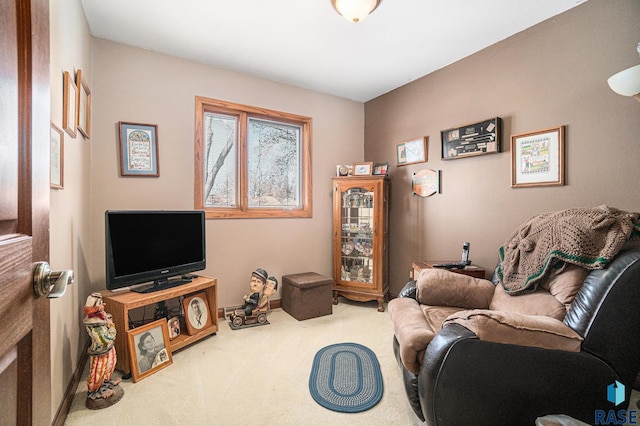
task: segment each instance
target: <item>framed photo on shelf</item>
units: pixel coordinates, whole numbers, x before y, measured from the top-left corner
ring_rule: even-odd
[[[64,175],[64,134],[62,130],[58,128],[55,124],[51,123],[50,144],[50,188],[63,189],[64,187],[63,183]]]
[[[78,111],[77,128],[86,138],[90,138],[91,108],[91,92],[83,74],[82,70],[77,70],[76,83],[78,91]]]
[[[212,322],[206,296],[204,292],[201,292],[185,297],[183,301],[183,308],[188,335],[193,335],[211,326]]]
[[[388,171],[389,164],[390,163],[387,162],[383,163],[375,163],[374,166],[373,171],[373,175],[387,175]]]
[[[122,176],[159,177],[157,125],[150,124],[130,123],[121,121],[119,124],[119,138],[120,160],[121,165],[120,170]]]
[[[512,135],[511,140],[511,187],[559,186],[564,185],[564,125],[553,128],[532,132]]]
[[[78,117],[77,111],[78,107],[78,92],[76,83],[69,72],[65,70],[63,79],[64,83],[63,92],[63,129],[71,136],[75,138],[77,134],[76,130],[78,125],[77,121]]]
[[[169,340],[166,317],[127,331],[128,345],[129,354],[131,361],[131,370],[134,383],[172,364],[172,356],[169,344]]]
[[[353,176],[368,176],[372,175],[373,169],[373,162],[359,162],[353,164]]]
[[[180,317],[176,316],[172,316],[168,321],[168,332],[170,340],[172,340],[179,336],[181,334]]]
[[[396,144],[397,165],[401,166],[418,163],[425,162],[427,161],[427,146],[428,136],[417,138],[401,142]]]

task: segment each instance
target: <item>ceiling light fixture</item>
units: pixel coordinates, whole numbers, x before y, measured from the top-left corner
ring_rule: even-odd
[[[331,0],[332,4],[338,13],[351,22],[357,23],[363,20],[379,6],[381,0]]]
[[[614,75],[608,79],[608,84],[613,91],[624,96],[632,96],[640,102],[640,65],[636,65],[620,72]],[[638,52],[640,55],[640,42],[637,47]]]

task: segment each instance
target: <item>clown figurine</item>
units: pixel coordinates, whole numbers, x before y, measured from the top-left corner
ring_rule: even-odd
[[[87,380],[87,397],[86,406],[91,409],[105,408],[114,404],[120,400],[124,392],[119,385],[120,379],[111,380],[117,359],[114,345],[116,330],[111,315],[106,312],[102,297],[99,293],[92,293],[87,299],[83,309],[85,316],[83,320],[86,331],[90,338],[91,342],[88,352],[90,359],[90,368]]]

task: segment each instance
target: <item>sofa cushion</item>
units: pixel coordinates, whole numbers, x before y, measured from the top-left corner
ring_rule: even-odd
[[[494,296],[488,309],[526,315],[539,315],[551,317],[560,320],[564,318],[566,314],[566,307],[561,303],[547,290],[540,287],[531,293],[512,295],[508,294],[501,285],[497,285]]]
[[[459,307],[469,309],[484,309],[488,307],[495,291],[495,287],[491,281],[472,277],[465,275],[452,272],[445,269],[430,268],[420,270],[416,284],[417,290],[416,298],[420,304],[435,306],[442,306]]]
[[[574,352],[579,352],[583,338],[573,330],[560,321],[546,316],[530,315],[522,315],[500,311],[482,310],[470,310],[456,313],[447,318],[444,324],[445,328],[450,323],[459,324],[476,334],[480,340],[498,343],[526,346]]]
[[[576,265],[568,265],[560,271],[553,273],[548,280],[540,284],[541,287],[549,291],[558,301],[560,303],[564,305],[567,311],[590,271]]]

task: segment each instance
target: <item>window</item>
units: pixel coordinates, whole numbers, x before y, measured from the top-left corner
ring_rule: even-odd
[[[195,208],[206,210],[206,218],[249,218],[312,217],[311,176],[311,118],[200,97],[196,97],[195,150]]]

